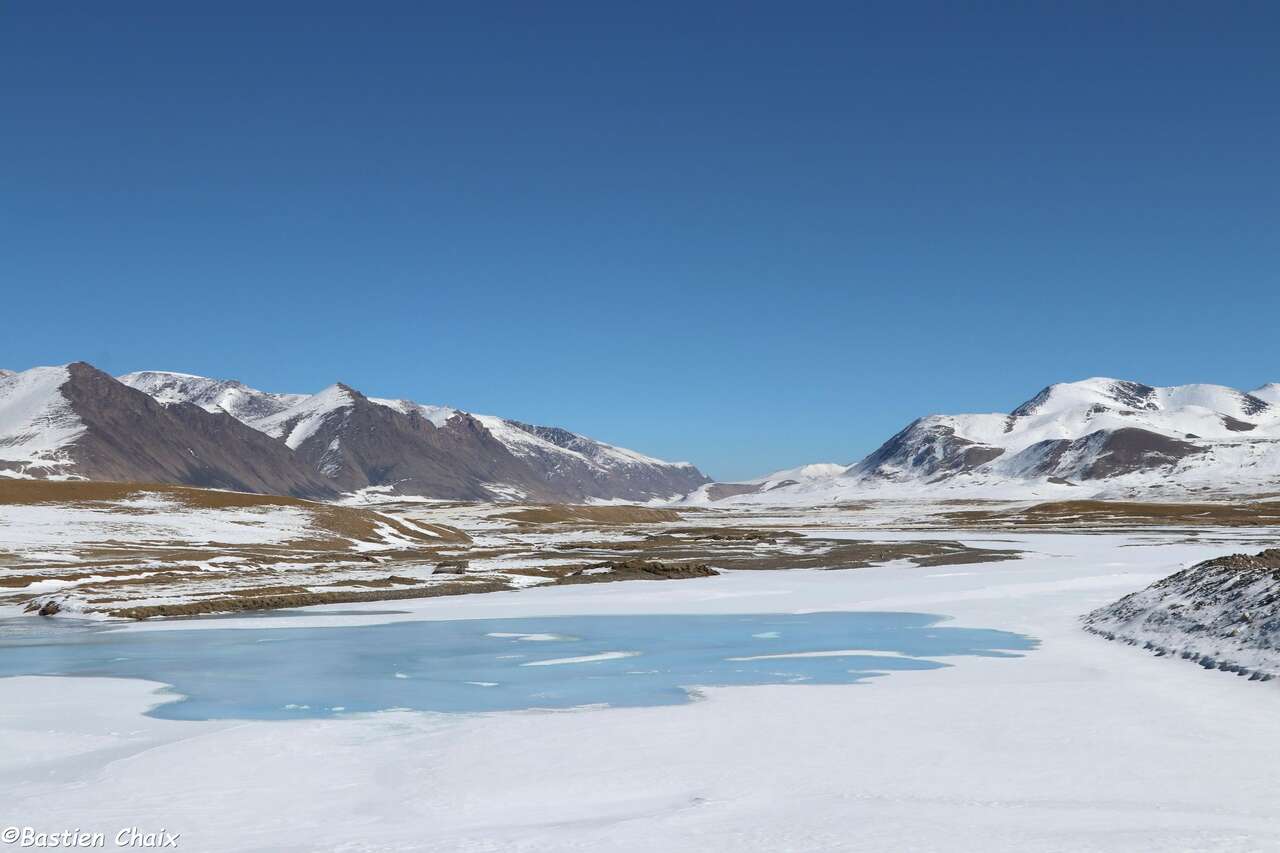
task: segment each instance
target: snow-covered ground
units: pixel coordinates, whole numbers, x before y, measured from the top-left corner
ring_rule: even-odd
[[[146,543],[179,542],[186,546],[214,543],[245,545],[287,542],[314,533],[312,513],[303,508],[292,506],[263,506],[206,508],[198,512],[162,496],[145,496],[94,506],[67,504],[4,505],[0,510],[0,549],[23,555],[30,548],[41,550],[51,547],[77,548],[105,543],[138,542]]]
[[[1274,804],[1280,743],[1275,724],[1280,698],[1275,683],[1260,684],[1099,639],[1080,630],[1078,616],[1203,558],[1264,545],[1266,532],[1234,530],[1191,545],[1183,534],[1073,535],[938,533],[973,544],[1026,548],[1024,560],[933,569],[890,567],[852,571],[737,572],[703,580],[529,589],[514,593],[396,602],[381,617],[320,610],[314,618],[219,619],[213,627],[338,624],[393,620],[572,614],[790,612],[810,610],[906,610],[948,614],[958,625],[1019,631],[1040,639],[1040,648],[1018,659],[956,658],[947,670],[895,673],[867,685],[720,687],[687,706],[459,715],[389,712],[332,721],[175,723],[142,716],[158,685],[108,679],[0,679],[0,800],[4,825],[114,832],[125,827],[178,832],[180,850],[360,851],[947,850],[1280,850],[1280,815]],[[160,623],[132,626],[129,630],[166,630]]]

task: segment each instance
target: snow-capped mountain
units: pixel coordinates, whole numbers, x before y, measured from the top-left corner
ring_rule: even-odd
[[[875,495],[944,493],[958,491],[994,496],[1037,496],[1201,490],[1256,491],[1280,487],[1280,383],[1245,392],[1222,386],[1201,384],[1159,388],[1122,380],[1096,378],[1050,386],[1009,413],[926,416],[912,423],[857,464],[819,468],[816,476],[755,488],[740,488],[726,496],[741,500],[818,502]],[[702,489],[704,495],[719,488],[730,493],[747,484],[717,484]]]
[[[166,404],[189,403],[211,412],[225,412],[254,429],[280,441],[344,493],[372,489],[384,494],[479,500],[502,498],[567,501],[599,499],[644,500],[682,495],[708,480],[689,463],[669,463],[554,427],[536,426],[488,415],[473,415],[447,406],[427,405],[403,399],[369,398],[349,386],[337,384],[312,395],[276,394],[255,390],[237,382],[150,370],[121,376],[120,381]]]
[[[851,466],[834,463],[812,463],[777,471],[760,478],[736,483],[706,483],[685,497],[684,502],[691,504],[704,504],[744,495],[758,495],[791,487],[808,486],[816,484],[820,486],[845,473]]]
[[[333,496],[337,492],[326,479],[300,461],[286,446],[224,413],[213,413],[187,403],[165,405],[82,362],[59,367],[40,367],[0,378],[0,477],[63,478],[168,483],[317,497]]]

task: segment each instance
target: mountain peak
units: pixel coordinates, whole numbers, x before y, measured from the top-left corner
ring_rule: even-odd
[[[363,394],[351,386],[342,382],[338,382],[330,387],[348,395],[353,398],[360,399],[367,399]]]

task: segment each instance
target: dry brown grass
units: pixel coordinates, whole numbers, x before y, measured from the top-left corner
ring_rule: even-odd
[[[202,615],[206,614],[247,612],[340,603],[353,603],[435,597],[511,590],[509,583],[498,578],[437,584],[427,587],[331,592],[301,592],[282,594],[270,594],[246,597],[227,597],[211,598],[175,604],[150,605],[120,608],[108,611],[109,615],[120,618],[140,619]]]
[[[1044,503],[1021,509],[979,510],[949,513],[940,517],[945,523],[964,526],[1062,527],[1067,526],[1087,527],[1165,525],[1190,526],[1265,526],[1280,525],[1280,503],[1258,502],[1226,503],[1166,503],[1076,500]]]

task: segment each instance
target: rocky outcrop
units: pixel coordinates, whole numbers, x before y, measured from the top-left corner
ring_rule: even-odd
[[[1141,646],[1162,656],[1174,656],[1216,669],[1264,681],[1280,675],[1280,549],[1269,549],[1254,555],[1239,554],[1206,561],[1172,575],[1085,616],[1084,628],[1106,638]]]
[[[595,583],[625,580],[661,580],[686,579],[715,576],[720,574],[705,563],[697,562],[672,563],[639,559],[630,559],[597,563],[569,573],[558,579],[555,583],[562,584]]]

